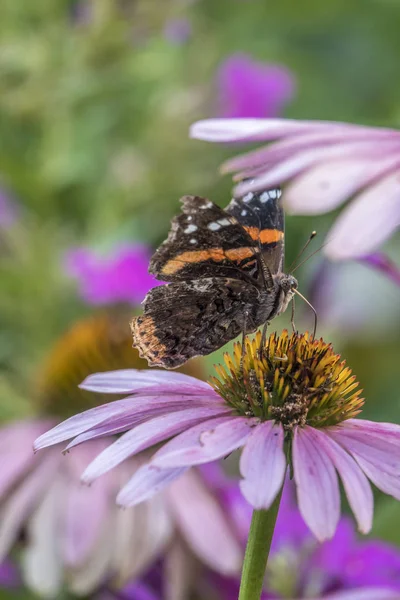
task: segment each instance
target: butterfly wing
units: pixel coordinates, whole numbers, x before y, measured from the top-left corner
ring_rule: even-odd
[[[151,259],[149,271],[159,279],[170,282],[208,277],[227,277],[249,281],[250,280],[258,281],[260,249],[257,240],[253,239],[243,227],[234,214],[229,214],[209,200],[196,196],[186,196],[181,199],[183,205],[181,214],[172,220],[172,226],[167,239],[158,249]]]
[[[247,332],[253,331],[261,324],[257,322],[257,312],[259,304],[259,292],[257,288],[244,282],[234,279],[217,277],[201,279],[192,281],[172,283],[151,289],[145,298],[143,316],[134,318],[131,323],[134,344],[139,350],[141,356],[147,359],[150,365],[171,368],[178,367],[190,358],[211,353],[239,335],[245,328]]]
[[[280,202],[281,192],[279,188],[253,193],[249,193],[240,199],[233,199],[225,209],[226,212],[236,218],[254,241],[260,249],[263,259],[271,274],[273,275],[283,270],[284,256],[284,212]]]

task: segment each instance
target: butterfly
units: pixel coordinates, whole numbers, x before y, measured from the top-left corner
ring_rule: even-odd
[[[239,199],[233,199],[224,210],[206,198],[185,195],[182,199],[182,213],[173,219],[168,237],[151,258],[149,272],[169,284],[151,289],[144,300],[144,314],[130,321],[134,344],[150,365],[171,369],[179,366],[194,356],[210,354],[240,334],[252,333],[285,310],[297,289],[297,279],[283,272],[284,250],[284,214],[280,201],[281,191],[277,188],[255,193],[250,193]]]

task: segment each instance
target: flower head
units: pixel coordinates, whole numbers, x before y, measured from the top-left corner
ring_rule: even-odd
[[[273,64],[266,64],[255,61],[245,54],[235,54],[226,59],[220,66],[217,77],[219,112],[223,117],[235,118],[240,117],[275,117],[282,113],[284,106],[293,98],[295,85],[293,75],[287,68]]]
[[[88,248],[81,247],[70,250],[66,257],[65,267],[68,274],[77,280],[80,295],[87,304],[98,305],[117,303],[126,303],[139,304],[150,288],[162,284],[147,272],[151,252],[147,247],[138,245],[125,245],[114,248],[113,252],[103,256]]]
[[[316,214],[328,212],[338,207],[346,200],[355,195],[354,199],[338,218],[331,231],[324,250],[331,259],[358,258],[373,251],[395,231],[400,223],[400,181],[398,177],[398,167],[400,163],[400,132],[396,130],[361,126],[337,122],[280,120],[274,119],[213,119],[195,123],[191,129],[191,137],[214,142],[233,142],[274,141],[270,146],[253,151],[228,161],[223,167],[224,172],[238,172],[235,179],[242,180],[235,188],[235,194],[241,196],[249,192],[287,183],[283,196],[283,204],[289,212],[296,214]]]
[[[362,405],[356,383],[349,369],[329,345],[305,335],[290,335],[285,332],[280,337],[272,334],[263,349],[260,334],[252,342],[246,341],[246,354],[241,357],[241,345],[236,345],[233,359],[227,357],[227,369],[218,367],[219,380],[212,380],[213,386],[180,373],[127,370],[96,374],[87,378],[82,385],[85,389],[102,393],[129,394],[125,398],[72,417],[40,437],[35,444],[36,450],[73,438],[67,450],[86,441],[119,432],[126,432],[94,460],[81,476],[88,484],[132,456],[164,442],[148,463],[142,466],[122,489],[117,499],[121,505],[132,506],[149,498],[185,473],[188,468],[222,458],[243,446],[240,464],[242,493],[256,509],[268,509],[281,489],[289,462],[295,480],[300,511],[309,528],[320,541],[333,536],[340,516],[339,473],[349,502],[362,532],[370,531],[373,514],[373,496],[367,477],[384,492],[400,498],[398,463],[400,455],[400,426],[355,419]]]

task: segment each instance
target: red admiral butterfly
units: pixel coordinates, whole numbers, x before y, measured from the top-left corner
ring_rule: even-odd
[[[171,283],[150,290],[144,301],[144,315],[133,319],[131,323],[134,344],[151,365],[174,369],[192,357],[211,353],[242,333],[252,333],[286,309],[297,288],[297,279],[282,272],[284,253],[284,213],[279,201],[281,193],[278,188],[258,193],[250,193],[240,199],[233,199],[224,210],[208,200],[197,196],[182,197],[182,214],[172,219],[172,227],[167,239],[159,248],[151,259],[149,271],[159,279]]]

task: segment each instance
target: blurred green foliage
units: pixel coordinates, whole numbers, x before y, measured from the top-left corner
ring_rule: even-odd
[[[164,239],[180,196],[189,193],[208,195],[223,206],[229,199],[231,182],[218,176],[218,165],[225,158],[237,152],[237,148],[214,146],[188,139],[188,127],[195,120],[216,115],[215,72],[222,60],[234,52],[245,52],[260,60],[287,65],[296,75],[298,91],[285,116],[296,118],[323,118],[395,126],[400,123],[400,79],[398,75],[400,4],[394,0],[317,0],[269,2],[252,0],[98,0],[75,2],[64,0],[2,0],[0,7],[0,185],[11,194],[20,207],[20,220],[12,227],[0,232],[0,414],[6,419],[33,412],[29,394],[30,385],[41,360],[53,342],[78,315],[91,311],[78,300],[72,283],[63,275],[62,262],[66,249],[75,244],[87,244],[104,249],[121,240],[142,241],[154,246]],[[379,326],[382,315],[376,310],[374,334],[342,337],[340,329],[328,332],[356,372],[364,388],[367,401],[365,416],[399,422],[398,366],[400,357],[398,320],[391,324],[391,341],[387,342],[388,326]],[[333,214],[319,218],[288,218],[287,253],[289,263],[311,231],[318,227],[323,236],[333,221]],[[400,544],[399,506],[385,499],[389,522],[378,515],[374,532]],[[172,42],[164,33],[169,19],[188,19],[192,32],[187,42]],[[321,257],[317,256],[297,274],[304,292]],[[399,244],[395,239],[388,248],[393,258],[399,258]],[[383,277],[371,278],[371,285],[380,286]]]

